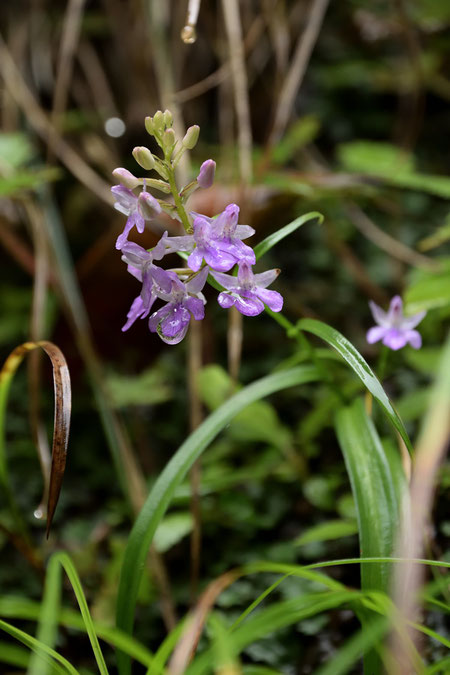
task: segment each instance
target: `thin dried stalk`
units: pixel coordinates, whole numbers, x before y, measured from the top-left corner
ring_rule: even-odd
[[[313,0],[306,26],[297,43],[292,62],[281,89],[274,118],[272,129],[269,136],[268,147],[270,148],[278,142],[285,130],[290,117],[295,100],[302,83],[311,55],[320,31],[329,0]]]

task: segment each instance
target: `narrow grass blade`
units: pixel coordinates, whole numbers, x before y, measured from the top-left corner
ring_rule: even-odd
[[[11,644],[6,642],[0,641],[0,662],[12,666],[25,669],[27,669],[30,658],[29,651],[15,644]]]
[[[54,670],[64,675],[68,673],[71,675],[79,675],[78,671],[63,657],[55,651],[37,640],[23,631],[0,619],[0,630],[2,630],[20,642],[39,655],[45,660],[50,662]]]
[[[293,232],[306,223],[312,220],[317,219],[321,224],[324,218],[322,214],[318,212],[310,212],[297,218],[293,221],[267,237],[253,248],[254,249],[256,260],[260,259],[263,255],[278,243]]]
[[[314,319],[302,319],[296,324],[296,328],[312,333],[326,342],[339,353],[360,379],[364,385],[379,403],[393,425],[400,434],[410,452],[412,452],[412,445],[402,421],[393,407],[381,384],[367,363],[361,355],[356,349],[343,335],[333,328],[322,322]]]
[[[54,425],[52,451],[52,459],[47,510],[47,537],[49,532],[59,497],[65,469],[70,424],[71,408],[71,390],[70,377],[65,357],[59,348],[51,342],[45,341],[27,342],[15,348],[8,357],[0,373],[0,481],[7,492],[11,492],[5,449],[5,418],[10,386],[15,373],[26,354],[38,348],[42,348],[47,354],[51,360],[53,369],[55,404]]]
[[[126,653],[138,662],[148,668],[153,665],[156,658],[147,648],[135,639],[116,628],[94,621],[94,628],[97,636],[112,646]],[[41,615],[41,604],[23,597],[3,596],[0,600],[0,617],[19,619],[30,621],[38,621]],[[77,611],[67,608],[62,608],[56,618],[59,625],[87,633],[83,618]],[[163,668],[153,672],[160,674]]]
[[[40,609],[40,616],[36,636],[37,640],[52,648],[55,646],[57,636],[58,624],[58,618],[60,609],[61,597],[61,565],[54,555],[48,563],[42,602]],[[47,675],[50,671],[48,663],[44,662],[35,654],[31,658],[28,673],[27,675]]]
[[[361,554],[365,556],[389,556],[392,552],[399,523],[401,503],[405,480],[403,475],[392,475],[390,466],[376,431],[364,408],[363,402],[359,398],[352,406],[339,410],[336,417],[336,429],[339,442],[342,450],[356,505]],[[361,567],[361,586],[364,591],[374,590],[387,592],[389,584],[390,566],[381,564]],[[365,657],[365,672],[374,675],[381,672],[382,665],[379,656],[372,650]],[[364,620],[365,611],[362,616],[364,630],[372,619]]]
[[[167,509],[176,488],[181,482],[192,465],[215,437],[237,413],[249,404],[279,390],[320,379],[317,369],[309,365],[299,367],[273,374],[261,379],[246,387],[227,401],[204,421],[185,441],[160,475],[148,497],[145,504],[138,517],[130,535],[125,552],[118,593],[117,614],[117,626],[131,634],[134,618],[134,613],[141,576],[147,554],[156,528]],[[130,659],[119,652],[118,659],[120,674],[127,675],[130,671]]]

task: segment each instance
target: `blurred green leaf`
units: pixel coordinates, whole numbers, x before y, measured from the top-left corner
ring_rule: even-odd
[[[35,151],[27,135],[23,133],[18,132],[16,133],[0,133],[0,174],[2,171],[2,167],[8,167],[11,169],[16,169],[22,166],[28,162],[34,157]]]
[[[300,149],[315,139],[319,133],[320,127],[320,123],[316,116],[311,115],[307,115],[295,121],[287,131],[283,138],[274,148],[272,154],[272,161],[277,164],[286,164],[295,154]]]
[[[115,373],[107,376],[107,384],[114,406],[118,408],[136,405],[153,405],[165,402],[172,398],[172,392],[170,386],[161,372],[156,368],[152,368],[144,370],[138,374],[130,376],[122,375]]]
[[[368,141],[356,141],[339,145],[337,155],[340,162],[347,171],[371,175],[376,177],[383,181],[396,186],[430,193],[450,200],[450,178],[438,175],[423,174],[415,171],[415,164],[412,155],[407,153],[393,145]]]
[[[263,255],[286,237],[291,234],[301,226],[311,220],[315,219],[319,220],[319,224],[323,222],[323,215],[314,211],[303,215],[297,218],[293,221],[267,237],[262,241],[256,245],[254,249],[256,260],[260,259]]]
[[[155,532],[154,539],[154,546],[158,552],[163,553],[167,551],[180,541],[192,531],[193,523],[192,513],[188,512],[179,512],[170,514],[164,517]]]
[[[433,273],[422,273],[417,280],[408,287],[404,296],[407,313],[413,314],[423,310],[430,310],[450,306],[450,266],[446,265],[442,272]]]
[[[356,521],[342,520],[331,520],[319,524],[308,529],[293,541],[293,545],[300,546],[313,542],[319,542],[337,539],[354,534],[358,532],[358,527]]]

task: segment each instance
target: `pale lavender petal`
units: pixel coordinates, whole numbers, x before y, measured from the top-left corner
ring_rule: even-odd
[[[395,328],[392,328],[387,330],[383,339],[383,343],[391,349],[395,351],[400,349],[404,347],[407,343],[407,339],[405,333]]]
[[[142,247],[136,243],[132,242],[126,241],[122,247],[122,260],[128,264],[136,267],[140,267],[144,264],[152,260],[152,254]]]
[[[280,273],[280,269],[276,268],[274,269],[265,271],[265,272],[254,275],[254,282],[257,286],[261,288],[265,288],[271,284],[278,277]]]
[[[408,317],[403,317],[401,323],[401,328],[404,330],[409,330],[414,328],[422,321],[426,314],[426,311],[423,311]]]
[[[145,219],[149,220],[156,217],[157,215],[161,213],[161,207],[157,200],[147,191],[142,191],[139,196],[138,200],[138,204],[140,212]]]
[[[229,308],[235,304],[236,300],[236,296],[225,292],[221,292],[218,297],[218,302],[221,307],[225,309]]]
[[[422,345],[422,340],[421,336],[418,331],[414,330],[409,330],[404,334],[405,338],[414,349],[420,349]]]
[[[235,307],[243,314],[247,316],[255,316],[259,314],[264,311],[264,304],[260,299],[255,296],[249,297],[245,297],[241,296],[236,297]]]
[[[183,304],[189,311],[193,316],[195,320],[202,320],[205,314],[205,310],[204,303],[198,298],[192,297],[188,297]]]
[[[208,159],[201,165],[199,173],[197,177],[197,181],[200,187],[206,189],[212,186],[214,179],[216,164],[214,160]]]
[[[207,265],[208,265],[215,270],[225,272],[230,270],[236,263],[236,258],[231,254],[226,251],[222,251],[211,246],[204,249],[203,252],[203,257]]]
[[[216,247],[232,258],[234,258],[234,262],[246,262],[253,266],[256,262],[255,253],[251,247],[245,244],[240,239],[235,238],[231,239],[225,239],[218,242]]]
[[[239,285],[244,288],[251,288],[254,284],[254,277],[252,269],[250,264],[244,261],[239,264],[239,267],[237,277]]]
[[[205,284],[206,280],[208,276],[209,270],[208,266],[205,266],[196,276],[185,284],[186,289],[189,293],[196,294],[200,292],[203,288]]]
[[[130,190],[121,185],[111,187],[111,192],[112,192],[116,200],[114,207],[125,215],[129,215],[131,211],[135,210],[137,206],[138,197]]]
[[[127,238],[129,233],[136,223],[136,219],[137,213],[135,212],[129,216],[127,220],[123,231],[118,237],[115,245],[116,249],[121,250],[127,241]]]
[[[373,301],[369,301],[369,306],[373,317],[376,323],[380,326],[389,326],[389,320],[386,312],[381,308]]]
[[[135,298],[127,315],[127,321],[122,328],[122,332],[127,331],[136,320],[138,318],[142,316],[147,314],[141,296],[137,296],[139,297]]]
[[[158,288],[157,289],[158,292],[170,293],[172,288],[172,279],[169,273],[161,268],[156,266],[152,265],[150,270],[149,270],[154,281]]]
[[[390,303],[389,309],[387,313],[387,318],[391,326],[394,322],[398,322],[402,318],[403,310],[403,303],[401,297],[397,295],[393,297]]]
[[[197,271],[201,268],[203,257],[202,253],[199,249],[198,247],[194,249],[194,250],[189,256],[187,261],[189,266],[193,271]]]
[[[283,298],[281,294],[276,291],[269,290],[265,289],[259,288],[255,290],[255,293],[272,311],[277,312],[281,311],[283,304]]]
[[[142,282],[142,270],[131,265],[127,265],[127,271],[133,276],[141,282]]]
[[[236,237],[237,237],[242,240],[254,235],[255,233],[255,229],[250,226],[246,225],[237,225],[235,233]]]
[[[382,339],[387,333],[388,329],[384,327],[377,326],[370,329],[367,333],[366,337],[368,344],[372,344]]]
[[[237,277],[231,275],[220,273],[222,272],[211,271],[211,274],[216,281],[224,288],[228,290],[236,289],[238,286],[238,282]]]
[[[192,251],[195,245],[195,241],[192,235],[185,235],[179,236],[169,237],[165,240],[169,250],[169,252],[182,251]]]
[[[137,210],[135,213],[135,224],[137,229],[139,233],[143,234],[145,227],[145,220],[141,214]]]

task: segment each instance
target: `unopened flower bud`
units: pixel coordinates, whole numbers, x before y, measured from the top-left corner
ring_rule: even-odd
[[[175,145],[175,133],[173,129],[169,128],[164,132],[163,139],[163,143],[164,147],[169,148]]]
[[[147,220],[154,218],[161,212],[161,208],[158,202],[149,192],[144,191],[140,193],[138,200],[139,204],[139,208],[141,212],[143,217]]]
[[[164,116],[162,111],[158,110],[153,117],[153,123],[154,129],[161,132],[164,126]]]
[[[152,154],[149,149],[143,146],[139,146],[134,148],[132,152],[133,156],[139,165],[146,170],[150,170],[154,168],[155,164],[155,160]]]
[[[164,115],[164,121],[166,128],[168,128],[172,126],[173,122],[173,116],[170,110],[166,109],[164,112],[163,117]]]
[[[135,177],[132,173],[127,170],[123,168],[116,168],[112,173],[115,178],[125,187],[129,189],[133,189],[141,184],[141,180]]]
[[[199,136],[200,128],[198,125],[194,125],[189,127],[182,141],[182,146],[189,150],[193,149],[197,143]]]
[[[154,125],[153,120],[151,116],[146,116],[144,122],[146,130],[152,137],[154,134]]]
[[[199,173],[197,177],[197,181],[200,187],[205,189],[211,187],[213,183],[214,179],[216,166],[216,162],[212,159],[208,159],[201,165]]]

